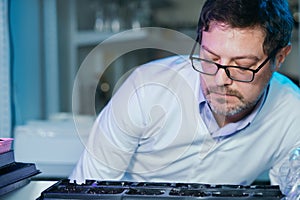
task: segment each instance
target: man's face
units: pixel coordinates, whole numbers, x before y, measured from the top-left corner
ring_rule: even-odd
[[[210,26],[209,31],[203,31],[201,44],[200,57],[213,61],[222,65],[243,66],[248,68],[255,69],[269,56],[263,52],[264,32],[258,27],[242,29],[231,28],[221,23],[215,23]],[[259,100],[268,84],[273,72],[269,62],[257,73],[256,73],[253,81],[248,83],[235,81],[228,78],[224,69],[219,69],[216,75],[212,76],[201,74],[201,87],[208,102],[215,115],[220,117],[227,118],[227,120],[236,121],[240,119],[250,112]]]

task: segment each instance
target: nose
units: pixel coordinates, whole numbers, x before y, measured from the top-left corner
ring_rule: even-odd
[[[227,74],[225,70],[226,69],[219,68],[219,69],[216,75],[215,76],[215,81],[218,86],[221,86],[233,84],[232,83],[233,80],[230,79]]]

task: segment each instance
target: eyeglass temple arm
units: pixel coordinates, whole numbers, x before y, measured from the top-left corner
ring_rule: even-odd
[[[280,48],[278,47],[276,48],[272,51],[268,57],[258,68],[253,71],[255,73],[257,73],[270,59],[277,54],[277,53]]]
[[[202,33],[198,33],[194,44],[191,52],[189,58],[191,59],[194,53],[196,46],[199,42],[201,34]]]

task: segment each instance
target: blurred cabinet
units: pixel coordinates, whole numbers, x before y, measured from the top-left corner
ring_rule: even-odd
[[[62,110],[71,111],[82,114],[92,114],[94,111],[87,107],[86,97],[94,91],[88,91],[93,86],[98,83],[104,72],[103,70],[107,69],[110,63],[106,62],[106,57],[113,56],[114,52],[114,48],[119,48],[112,44],[110,48],[108,43],[105,51],[100,51],[94,59],[89,73],[92,77],[86,77],[86,80],[81,80],[78,86],[80,91],[74,90],[74,82],[81,65],[87,57],[89,53],[93,51],[97,45],[121,31],[121,29],[126,27],[119,27],[125,22],[121,22],[121,17],[118,8],[120,7],[112,0],[108,5],[108,1],[102,0],[66,0],[62,1],[57,1],[58,21],[59,58],[60,72],[61,91],[61,103]],[[114,40],[110,40],[110,43],[117,42],[121,45],[126,45],[129,43],[135,43],[141,41],[147,37],[147,33],[141,31],[137,31],[133,34],[119,37]],[[124,73],[124,69],[122,60],[119,60],[116,67],[107,72],[106,76],[107,82],[106,88],[103,88],[103,92],[109,92],[109,86],[114,82],[115,82],[120,74]],[[115,12],[113,17],[111,13],[105,13],[107,18],[111,18],[109,23],[104,21],[107,25],[101,24],[100,19],[100,12],[107,12],[106,8],[110,6],[111,12]],[[97,102],[100,104],[105,104],[106,98],[104,93],[103,102]],[[106,29],[99,27],[101,26],[106,26]],[[76,100],[74,105],[72,98]],[[73,109],[71,106],[71,101],[73,104]],[[111,26],[110,30],[107,26]],[[103,105],[99,105],[101,108]]]

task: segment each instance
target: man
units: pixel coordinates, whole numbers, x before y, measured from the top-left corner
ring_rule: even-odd
[[[271,184],[280,184],[280,167],[287,162],[291,151],[300,146],[300,133],[298,127],[300,123],[300,97],[299,88],[286,77],[276,72],[280,67],[291,50],[290,40],[293,23],[287,2],[282,0],[206,0],[199,19],[197,40],[189,57],[177,56],[148,63],[136,69],[118,90],[98,117],[91,132],[88,144],[70,178],[80,182],[89,179],[144,181],[193,182],[224,184],[250,184],[263,172],[269,169]]]

